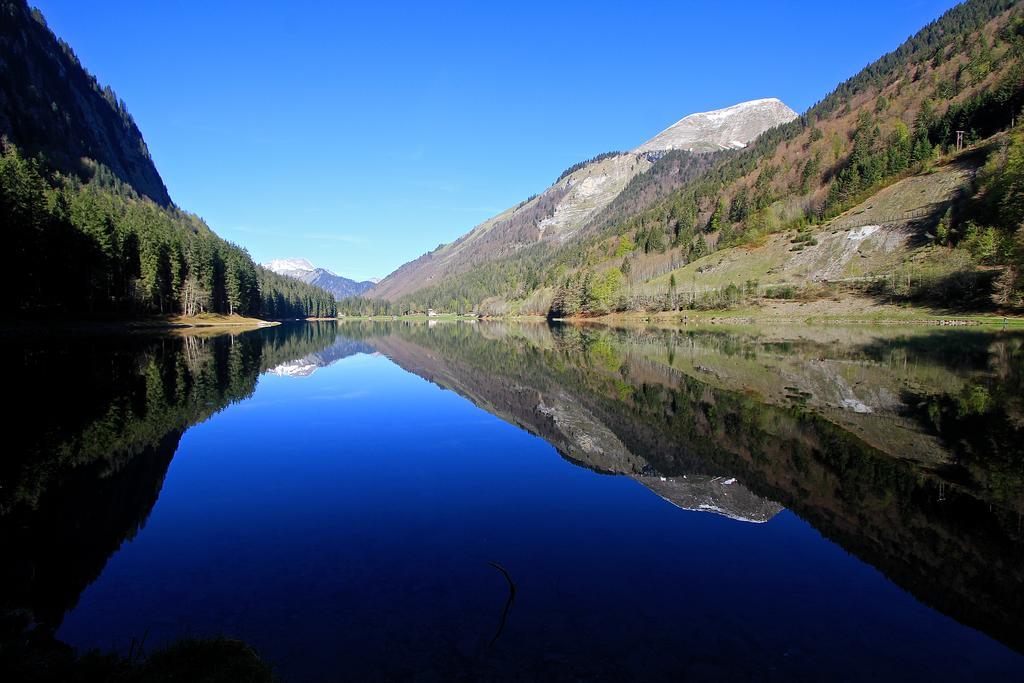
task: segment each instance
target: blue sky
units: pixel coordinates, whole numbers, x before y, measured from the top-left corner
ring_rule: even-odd
[[[222,236],[248,248],[257,261],[297,255],[357,280],[381,275],[443,242],[451,241],[491,215],[545,188],[566,166],[604,151],[632,148],[685,115],[755,98],[778,97],[801,112],[845,79],[955,4],[952,0],[795,2],[553,3],[395,3],[190,1],[171,2],[35,0],[54,31],[72,45],[86,67],[124,99],[137,121],[175,203],[203,217]]]

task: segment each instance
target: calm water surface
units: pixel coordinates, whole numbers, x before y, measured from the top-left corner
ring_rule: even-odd
[[[864,329],[617,329],[493,324],[303,323],[231,336],[91,336],[2,342],[20,400],[8,416],[15,446],[0,468],[0,533],[7,549],[1,603],[8,621],[79,648],[126,651],[134,637],[153,647],[190,635],[228,634],[253,644],[287,681],[392,679],[645,680],[1020,680],[1024,679],[1024,336],[1001,332]],[[494,562],[506,570],[517,590],[501,627],[510,586]]]

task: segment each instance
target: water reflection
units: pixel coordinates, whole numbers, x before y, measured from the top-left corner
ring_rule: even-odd
[[[546,440],[568,461],[597,472],[631,478],[674,506],[747,522],[766,523],[787,507],[857,557],[875,566],[921,601],[1024,652],[1024,541],[1021,521],[1024,510],[1024,337],[1006,333],[819,328],[781,329],[632,329],[492,323],[471,325],[350,322],[293,325],[237,335],[98,336],[1,342],[21,397],[9,412],[15,444],[0,464],[0,539],[8,559],[1,565],[0,598],[5,638],[53,633],[119,547],[141,530],[156,501],[180,438],[187,429],[254,392],[261,372],[299,379],[355,354],[382,354],[405,370],[461,395],[487,411]]]
[[[681,508],[709,510],[744,520],[767,520],[784,505],[812,523],[821,533],[873,565],[925,603],[1024,651],[1024,540],[1021,521],[1024,510],[1024,335],[944,330],[893,330],[828,328],[707,330],[611,329],[600,327],[516,325],[446,326],[351,324],[342,327],[345,337],[362,340],[406,369],[463,395],[485,409],[546,439],[568,460],[599,471],[631,476]]]
[[[291,359],[328,348],[336,338],[336,325],[300,325],[234,335],[81,335],[0,341],[3,356],[13,360],[7,371],[19,395],[8,407],[12,445],[0,463],[0,543],[6,558],[0,565],[0,616],[6,637],[22,637],[31,631],[36,638],[54,633],[83,590],[100,575],[109,557],[143,526],[161,490],[165,474],[184,431],[254,391],[259,373]]]

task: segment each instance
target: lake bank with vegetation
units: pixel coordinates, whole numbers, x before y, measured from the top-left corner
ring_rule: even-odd
[[[786,302],[774,301],[766,304],[740,305],[725,308],[687,309],[664,311],[621,311],[611,313],[550,318],[542,315],[427,315],[416,313],[385,315],[340,315],[337,320],[344,321],[476,321],[531,322],[560,321],[578,323],[598,323],[610,325],[650,323],[666,326],[724,322],[803,325],[861,325],[865,324],[892,325],[907,324],[928,325],[1024,327],[1024,316],[1017,311],[1004,314],[982,311],[945,310],[923,307],[880,304],[861,299],[829,299],[805,302],[796,301]]]
[[[90,318],[82,317],[27,317],[10,319],[0,322],[0,335],[29,335],[71,333],[109,333],[152,332],[184,330],[226,331],[235,332],[279,325],[283,322],[236,315],[210,314],[199,314],[192,316],[177,315],[157,316],[125,317],[99,316]]]
[[[953,325],[1024,327],[1024,317],[1018,311],[1005,315],[994,313],[873,304],[869,302],[842,299],[805,302],[774,302],[765,306],[740,306],[722,309],[647,312],[638,311],[620,312],[598,316],[569,318],[576,321],[594,320],[612,325],[645,321],[667,325],[697,322],[739,322],[773,324],[838,325],[885,324]]]

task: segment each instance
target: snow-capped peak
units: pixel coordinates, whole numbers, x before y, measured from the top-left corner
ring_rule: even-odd
[[[765,131],[796,118],[797,114],[777,98],[763,98],[740,103],[721,109],[688,115],[636,149],[637,152],[683,149],[697,151],[710,151],[720,149],[735,149],[744,147]]]
[[[275,259],[261,265],[265,268],[281,275],[293,275],[296,273],[311,272],[315,270],[315,266],[310,262],[303,258],[285,258],[281,259]]]
[[[359,295],[372,287],[374,283],[367,281],[358,282],[339,275],[332,271],[322,267],[317,267],[304,258],[283,258],[272,260],[261,265],[265,268],[279,275],[296,279],[316,286],[331,292],[337,298],[342,298]]]

